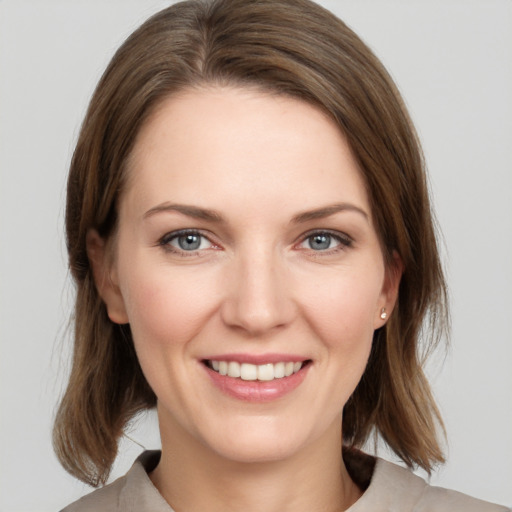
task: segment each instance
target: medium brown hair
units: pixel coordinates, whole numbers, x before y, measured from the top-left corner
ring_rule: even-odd
[[[349,142],[364,177],[377,231],[388,266],[398,253],[404,267],[396,306],[385,327],[375,331],[370,359],[362,379],[344,409],[342,437],[346,446],[360,447],[376,432],[407,465],[419,465],[428,471],[444,459],[436,435],[436,426],[442,423],[422,367],[424,351],[420,348],[420,330],[427,333],[423,348],[433,346],[446,322],[446,290],[439,258],[421,150],[416,134],[395,84],[373,53],[347,26],[328,11],[307,0],[191,0],[174,5],[154,15],[135,31],[115,54],[98,85],[87,111],[71,163],[67,194],[66,225],[70,269],[77,286],[73,363],[68,386],[60,405],[54,427],[54,448],[64,468],[80,479],[95,486],[105,482],[117,453],[118,441],[130,419],[140,411],[155,406],[156,398],[141,370],[134,351],[129,325],[112,324],[95,286],[86,250],[86,233],[94,227],[106,241],[116,232],[118,200],[125,184],[127,163],[139,130],[164,99],[181,90],[210,84],[258,87],[265,91],[286,95],[314,104],[333,118]]]

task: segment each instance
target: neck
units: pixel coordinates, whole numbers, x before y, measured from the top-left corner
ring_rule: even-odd
[[[197,512],[207,510],[211,512],[228,512],[242,510],[246,512],[292,512],[310,511],[329,512],[345,510],[360,497],[361,492],[350,478],[342,458],[341,433],[341,424],[337,421],[325,436],[286,459],[253,463],[228,460],[198,442],[177,442],[174,431],[172,438],[162,431],[162,455],[160,463],[150,476],[155,486],[176,512]]]

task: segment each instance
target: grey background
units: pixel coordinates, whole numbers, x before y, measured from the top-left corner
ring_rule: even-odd
[[[509,0],[339,0],[321,2],[345,20],[377,53],[398,83],[419,129],[430,170],[434,200],[445,241],[444,257],[452,296],[453,329],[452,346],[446,358],[441,350],[428,367],[448,430],[448,463],[434,475],[431,482],[512,506],[512,371],[512,331],[510,319],[512,308],[512,4]],[[72,291],[67,275],[62,221],[66,171],[84,111],[95,84],[116,47],[149,15],[169,3],[153,0],[0,0],[0,483],[0,511],[55,511],[89,490],[62,471],[51,449],[50,430],[56,402],[66,378],[70,342],[67,327]],[[137,422],[129,440],[124,440],[113,476],[122,474],[142,448],[135,441],[153,448],[159,443],[152,415]]]

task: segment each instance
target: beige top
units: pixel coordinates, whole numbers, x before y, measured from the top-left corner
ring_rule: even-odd
[[[366,489],[361,497],[347,512],[511,512],[511,509],[479,500],[458,492],[428,485],[425,481],[408,470],[381,459],[375,459],[364,454],[344,456],[345,462],[352,477],[361,487]],[[160,451],[145,451],[135,462],[126,475],[82,498],[65,508],[62,512],[173,512],[173,510],[153,485],[148,475],[158,464],[160,457]],[[364,482],[370,474],[370,481]]]

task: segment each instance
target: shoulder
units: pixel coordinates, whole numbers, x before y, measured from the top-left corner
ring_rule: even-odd
[[[477,499],[456,491],[429,485],[424,480],[407,469],[380,459],[377,464],[374,477],[379,485],[379,490],[383,491],[383,483],[387,488],[387,493],[393,492],[391,499],[399,506],[406,506],[400,510],[408,510],[416,512],[508,512],[508,508]]]
[[[429,485],[423,479],[404,468],[378,458],[368,487],[362,496],[347,512],[361,512],[371,510],[377,512],[397,511],[406,512],[507,512],[511,509],[474,498],[459,492]]]
[[[446,511],[477,512],[510,512],[509,508],[474,498],[465,494],[455,491],[439,487],[427,485],[425,492],[421,500],[418,504],[417,512],[426,512],[431,511],[442,512]]]
[[[118,510],[118,505],[121,494],[126,485],[127,476],[123,476],[110,484],[94,491],[90,493],[64,508],[61,512],[85,512],[102,511],[109,512]]]
[[[60,512],[124,512],[132,510],[139,512],[172,512],[172,510],[153,485],[148,475],[160,460],[160,451],[147,451],[140,455],[126,475],[119,478],[113,482],[81,498],[65,508]]]

